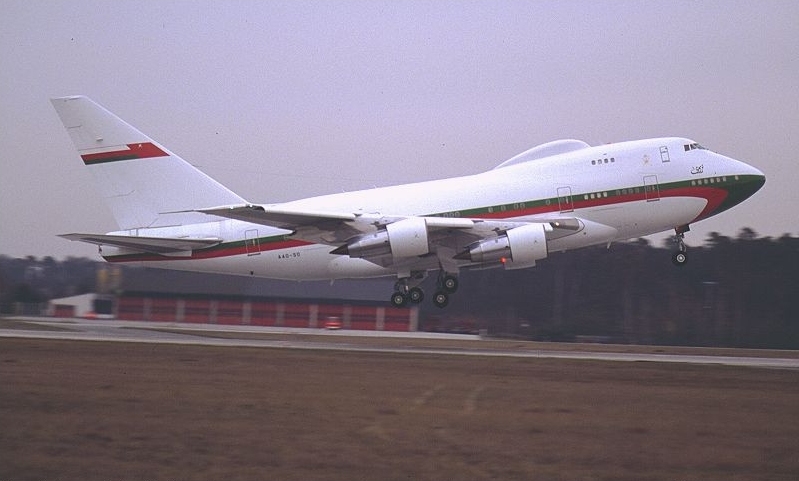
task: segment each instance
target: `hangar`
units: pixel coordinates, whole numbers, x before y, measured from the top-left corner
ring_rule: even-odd
[[[383,298],[385,285],[378,281],[341,281],[334,284],[327,282],[286,282],[264,279],[141,268],[124,268],[114,265],[99,264],[98,268],[96,293],[51,300],[48,304],[48,315],[59,317],[102,317],[159,322],[226,324],[289,327],[394,331],[418,331],[419,319],[418,307],[398,308],[387,306]]]

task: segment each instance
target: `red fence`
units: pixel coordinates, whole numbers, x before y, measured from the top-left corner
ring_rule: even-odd
[[[140,320],[160,322],[176,322],[314,328],[323,328],[335,325],[345,329],[369,330],[404,331],[416,330],[417,309],[376,306],[253,301],[146,297],[142,296],[121,296],[116,300],[116,318],[126,320]]]
[[[242,324],[242,319],[244,319],[244,303],[237,301],[222,300],[217,301],[216,320],[216,324],[230,324],[234,325],[238,324]]]

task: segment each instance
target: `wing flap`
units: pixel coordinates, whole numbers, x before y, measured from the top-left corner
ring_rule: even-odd
[[[213,238],[168,238],[95,234],[73,233],[58,236],[73,241],[79,241],[102,246],[112,246],[140,252],[163,255],[179,255],[196,250],[212,247],[221,243],[221,239]]]

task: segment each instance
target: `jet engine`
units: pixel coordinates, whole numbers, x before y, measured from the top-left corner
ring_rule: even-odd
[[[546,224],[529,224],[506,231],[504,235],[479,241],[469,246],[467,250],[457,255],[455,259],[468,260],[475,263],[482,263],[501,262],[508,269],[517,269],[535,266],[536,261],[547,257]]]
[[[430,250],[427,226],[424,218],[418,217],[412,217],[388,224],[385,229],[373,233],[367,234],[354,238],[346,244],[332,251],[331,254],[346,255],[357,258],[364,258],[377,257],[390,254],[395,258],[413,257],[428,254]]]

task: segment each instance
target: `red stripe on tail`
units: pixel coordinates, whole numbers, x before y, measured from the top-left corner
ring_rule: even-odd
[[[107,152],[81,155],[84,164],[88,165],[126,160],[150,158],[167,156],[168,154],[152,143],[148,142],[142,143],[127,144],[127,149]]]

